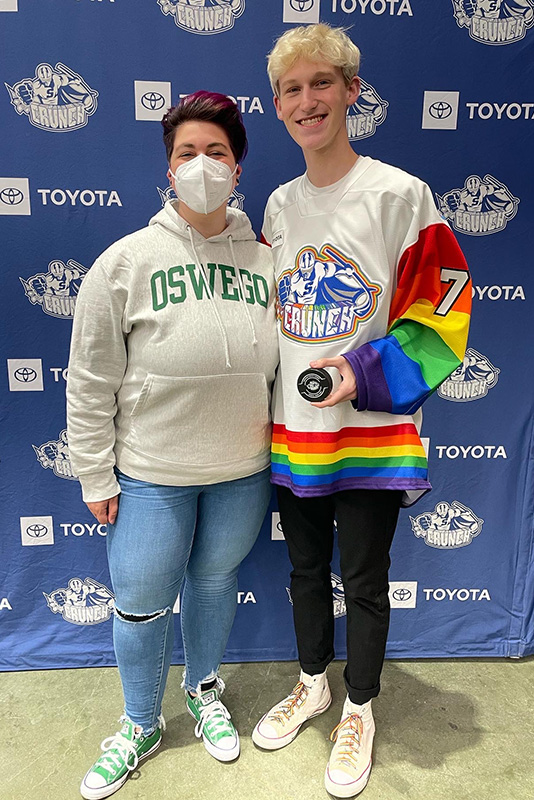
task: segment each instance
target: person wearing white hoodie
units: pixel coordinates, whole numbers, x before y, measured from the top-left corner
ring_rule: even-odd
[[[181,590],[181,622],[185,659],[184,683],[187,709],[197,722],[195,733],[212,756],[226,762],[239,755],[239,736],[220,697],[225,686],[218,673],[236,610],[238,569],[257,537],[270,497],[270,393],[278,361],[273,270],[270,249],[257,242],[246,214],[226,204],[240,176],[247,147],[246,133],[237,106],[224,95],[197,91],[169,110],[162,121],[169,165],[168,177],[179,199],[168,201],[147,227],[117,241],[98,258],[80,288],[74,322],[67,387],[69,454],[81,482],[84,500],[99,522],[108,524],[107,544],[110,573],[115,595],[114,645],[126,703],[119,732],[102,742],[103,753],[82,779],[81,794],[89,800],[99,800],[119,790],[139,761],[160,747],[164,725],[161,709],[173,644],[173,608]]]

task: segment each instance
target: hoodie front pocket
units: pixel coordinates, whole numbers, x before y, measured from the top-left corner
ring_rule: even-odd
[[[264,375],[260,373],[178,378],[148,374],[145,380],[140,394],[131,412],[129,441],[137,450],[159,460],[185,464],[205,465],[229,462],[253,457],[268,447],[270,438],[269,393]]]

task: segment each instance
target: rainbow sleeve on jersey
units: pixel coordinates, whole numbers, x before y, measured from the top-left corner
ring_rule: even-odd
[[[466,347],[471,305],[471,284],[467,264],[452,232],[445,223],[432,224],[420,232],[417,242],[405,250],[399,262],[397,289],[392,301],[387,336],[367,343],[345,355],[355,373],[359,395],[353,404],[360,411],[366,410],[406,415],[414,413],[426,399],[462,362]]]

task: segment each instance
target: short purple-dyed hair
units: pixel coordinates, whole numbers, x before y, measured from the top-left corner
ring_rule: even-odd
[[[179,126],[188,121],[206,121],[220,126],[227,134],[233,154],[237,163],[241,162],[246,155],[248,148],[246,133],[241,114],[236,104],[225,95],[217,93],[200,90],[182,99],[177,105],[170,108],[164,116],[161,123],[164,131],[163,138],[167,154],[167,159],[169,163],[174,145],[175,133]]]

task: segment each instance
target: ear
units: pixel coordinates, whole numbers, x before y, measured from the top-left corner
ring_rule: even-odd
[[[170,184],[174,190],[175,191],[176,191],[175,182],[175,180],[171,172],[170,167],[167,171],[166,176]]]
[[[281,105],[279,97],[275,95],[274,97],[273,95],[273,101],[278,119],[283,120]]]
[[[355,103],[360,93],[361,83],[359,76],[354,76],[351,81],[347,88],[347,107]]]
[[[241,165],[238,165],[236,171],[234,179],[234,188],[239,184],[239,180],[243,170]]]

